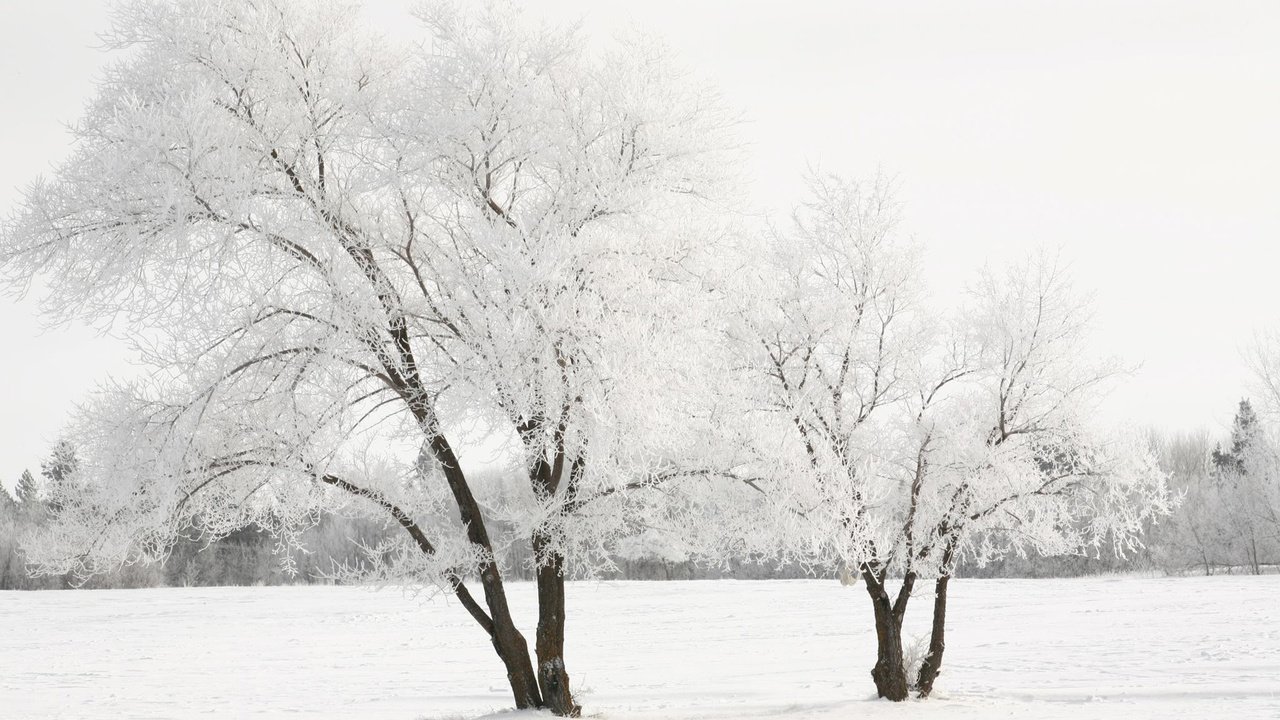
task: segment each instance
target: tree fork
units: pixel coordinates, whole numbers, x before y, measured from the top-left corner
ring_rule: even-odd
[[[878,696],[895,702],[907,700],[909,692],[901,635],[901,623],[885,590],[882,578],[864,564],[863,571],[865,585],[873,606],[877,639],[877,661],[871,672]]]

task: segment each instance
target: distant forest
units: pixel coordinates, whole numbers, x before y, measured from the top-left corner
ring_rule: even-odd
[[[1258,574],[1280,571],[1280,511],[1269,498],[1278,475],[1267,460],[1276,456],[1249,401],[1240,401],[1229,437],[1217,442],[1207,433],[1168,436],[1152,433],[1149,440],[1180,501],[1173,515],[1147,527],[1141,550],[1119,558],[1104,547],[1091,554],[1048,557],[1009,555],[983,566],[962,559],[957,575],[971,577],[1067,577],[1106,573],[1155,572],[1170,574]],[[75,447],[60,441],[42,463],[38,475],[23,472],[12,495],[0,484],[0,589],[125,588],[176,586],[237,586],[340,583],[367,573],[372,550],[401,530],[389,523],[325,512],[318,513],[300,535],[301,550],[284,543],[262,527],[254,525],[217,539],[208,538],[198,523],[191,525],[164,563],[139,563],[112,569],[81,583],[68,576],[30,577],[21,552],[22,538],[41,532],[58,508],[48,502],[50,486],[77,481]],[[842,568],[763,564],[743,558],[721,565],[701,565],[664,544],[634,549],[618,560],[610,579],[663,580],[734,578],[769,579],[842,576]],[[514,544],[500,550],[500,561],[514,579],[530,580],[534,576],[529,548]]]

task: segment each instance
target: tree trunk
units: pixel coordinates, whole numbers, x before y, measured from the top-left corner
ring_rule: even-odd
[[[537,572],[538,606],[539,614],[536,641],[536,650],[538,661],[538,677],[544,707],[562,717],[579,717],[582,709],[573,699],[564,657],[565,601],[564,562],[563,555],[547,549],[548,538],[540,532],[535,532],[533,539],[535,556],[540,558]]]
[[[918,675],[916,684],[919,698],[925,698],[931,693],[935,680],[940,673],[945,647],[945,630],[947,593],[950,575],[943,575],[935,580],[935,593],[931,634],[928,655],[922,663]]]
[[[881,583],[873,577],[868,577],[865,584],[873,605],[877,639],[877,661],[871,672],[879,697],[894,701],[905,701],[908,696],[908,687],[901,636],[901,624],[895,614]],[[864,570],[864,575],[871,574]]]
[[[489,558],[480,569],[480,579],[493,628],[491,638],[494,648],[505,666],[517,709],[531,709],[544,707],[526,641],[516,626],[511,614],[501,574],[493,559],[492,547],[484,518],[450,445],[443,435],[436,433],[430,439],[432,452],[453,494],[470,542],[488,552]]]
[[[526,642],[521,634],[512,628],[510,633],[504,633],[505,637],[495,634],[492,644],[506,667],[508,680],[517,709],[538,709],[543,707],[543,702],[539,692],[537,681],[532,668]]]
[[[496,652],[506,668],[508,680],[517,709],[538,709],[545,706],[531,660],[527,642],[517,627],[511,614],[501,573],[491,558],[480,570],[480,578],[492,623],[491,640]]]

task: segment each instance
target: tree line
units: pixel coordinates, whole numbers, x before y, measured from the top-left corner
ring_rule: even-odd
[[[1228,437],[1216,439],[1207,430],[1173,435],[1150,431],[1149,440],[1177,503],[1171,514],[1146,528],[1141,547],[1124,556],[1089,554],[1058,556],[1007,556],[988,564],[962,563],[961,574],[970,577],[1064,577],[1105,573],[1156,572],[1167,574],[1260,574],[1280,571],[1280,469],[1275,436],[1247,398],[1239,402]]]
[[[398,530],[382,519],[348,515],[320,508],[300,536],[299,547],[284,547],[266,528],[253,523],[224,536],[208,536],[197,517],[175,542],[161,562],[125,564],[86,578],[72,574],[33,576],[22,551],[23,540],[39,533],[59,510],[53,485],[74,482],[77,463],[74,446],[65,440],[56,444],[36,476],[25,470],[14,485],[13,493],[0,483],[0,590],[97,589],[238,586],[269,586],[303,584],[345,584],[366,582],[372,570],[369,549],[391,540]],[[623,580],[744,579],[790,579],[833,575],[834,569],[763,565],[744,557],[716,565],[701,563],[689,555],[659,544],[636,543],[618,558],[617,567],[602,577]],[[504,550],[502,562],[515,580],[533,580],[532,559],[527,549],[514,543]]]
[[[329,513],[319,515],[305,532],[307,552],[294,551],[287,557],[281,557],[279,545],[263,528],[251,525],[219,538],[203,537],[197,521],[175,541],[163,563],[130,563],[88,578],[78,578],[71,574],[31,576],[21,547],[24,539],[44,530],[60,510],[58,498],[68,491],[55,488],[76,481],[77,460],[74,447],[65,441],[56,444],[49,457],[42,463],[38,478],[27,470],[19,477],[13,496],[0,484],[0,590],[21,590],[81,588],[137,588],[241,585],[245,586],[338,582],[343,570],[359,567],[363,560],[357,545],[378,542],[388,531],[377,524]]]
[[[1142,545],[1124,556],[1102,553],[1007,555],[983,564],[964,558],[957,567],[958,576],[981,578],[1056,578],[1112,573],[1155,572],[1166,574],[1262,574],[1280,569],[1280,469],[1275,464],[1280,454],[1249,399],[1238,404],[1229,436],[1216,443],[1207,431],[1178,435],[1151,432],[1148,437],[1173,492],[1182,499],[1167,517],[1145,529]],[[79,582],[72,576],[31,577],[21,553],[21,538],[36,531],[58,508],[43,499],[53,493],[41,487],[72,481],[77,464],[74,446],[62,440],[41,465],[38,479],[26,470],[15,483],[13,495],[0,484],[0,589],[117,588],[357,583],[367,558],[359,549],[388,540],[395,531],[385,521],[320,511],[304,535],[305,554],[292,549],[289,559],[281,559],[279,543],[263,528],[251,525],[224,537],[200,538],[197,531],[177,541],[163,564],[129,564]],[[831,564],[814,566],[762,564],[745,555],[710,565],[655,536],[631,542],[603,578],[633,580],[751,579],[850,578],[845,568]],[[502,563],[518,580],[532,580],[531,557],[519,544],[509,545]]]

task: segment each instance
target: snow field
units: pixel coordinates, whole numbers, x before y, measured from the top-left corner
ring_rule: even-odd
[[[957,580],[952,585],[946,662],[933,699],[898,704],[876,701],[869,673],[876,649],[864,589],[827,581],[571,582],[567,660],[587,716],[611,720],[768,718],[818,720],[841,718],[1280,718],[1280,576],[1196,578],[1103,578],[1060,580]],[[0,715],[16,719],[366,718],[372,720],[460,720],[494,715],[514,719],[501,665],[482,634],[456,602],[387,588],[287,587],[0,593]],[[535,594],[529,584],[513,584],[510,594],[532,645]],[[927,586],[914,597],[905,637],[924,633],[929,617]]]

